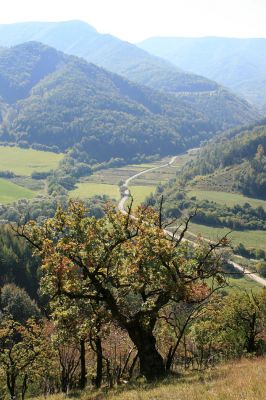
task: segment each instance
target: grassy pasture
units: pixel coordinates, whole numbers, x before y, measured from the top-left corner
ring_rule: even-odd
[[[130,192],[133,198],[134,204],[133,202],[134,208],[138,206],[151,194],[155,192],[156,188],[156,186],[152,186],[144,185],[143,186],[139,185],[131,185],[133,186],[129,186]]]
[[[119,200],[120,196],[119,189],[116,185],[97,183],[91,182],[83,182],[77,184],[77,188],[74,190],[69,192],[69,196],[72,198],[76,198],[83,199],[90,198],[97,195],[106,195],[113,199]]]
[[[8,204],[17,201],[22,198],[30,199],[36,196],[36,192],[33,191],[15,184],[7,180],[3,179],[0,178],[0,204]]]
[[[58,154],[50,152],[42,151],[31,149],[24,149],[16,147],[6,146],[0,146],[0,171],[4,171],[8,170],[18,175],[26,176],[30,176],[32,172],[36,171],[40,172],[44,172],[48,171],[57,167],[59,162],[65,156],[62,154]]]
[[[248,248],[255,248],[262,249],[266,250],[266,235],[265,231],[254,230],[252,231],[235,231],[231,232],[229,236],[228,236],[231,241],[232,245],[237,245],[238,243],[242,243]],[[223,236],[231,230],[228,228],[221,228],[211,227],[204,225],[197,224],[191,223],[188,230],[195,234],[201,234],[202,236],[212,240],[215,240]]]
[[[216,202],[220,204],[225,204],[231,207],[238,204],[241,205],[248,203],[253,207],[263,206],[266,211],[266,201],[258,199],[248,197],[240,194],[224,192],[194,189],[188,191],[188,196],[191,197],[195,196],[199,200],[207,200]]]

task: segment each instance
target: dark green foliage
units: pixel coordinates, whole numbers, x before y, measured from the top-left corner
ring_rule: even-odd
[[[137,156],[160,154],[161,156],[180,152],[187,148],[195,145],[212,134],[221,124],[210,119],[175,96],[161,93],[137,85],[82,60],[62,53],[38,43],[27,43],[4,51],[0,56],[0,75],[8,84],[0,88],[0,94],[9,102],[21,99],[14,107],[10,103],[7,107],[5,122],[0,127],[1,138],[17,143],[23,147],[39,144],[47,149],[64,150],[74,148],[71,155],[83,162],[105,162],[115,157],[130,161]]]
[[[13,103],[28,96],[32,88],[42,79],[49,74],[55,71],[62,59],[62,55],[55,50],[46,46],[40,46],[36,47],[35,43],[28,43],[17,47],[15,51],[11,52],[7,49],[0,53],[0,77],[1,97],[8,103]]]
[[[63,208],[66,208],[68,201],[68,197],[64,188],[55,182],[54,184],[48,183],[54,190],[52,196],[39,196],[31,200],[23,199],[11,205],[1,205],[0,212],[0,218],[1,222],[6,222],[24,223],[30,220],[35,220],[42,221],[47,218],[53,217],[59,205]],[[94,216],[97,218],[103,217],[105,205],[109,199],[108,196],[94,196],[86,201],[90,216]],[[3,232],[5,232],[4,224],[2,226]],[[5,233],[3,233],[3,238],[5,238]]]
[[[239,177],[239,181],[238,186],[244,194],[265,199],[266,199],[266,158],[264,154],[264,146],[261,144],[258,145],[257,151],[253,159],[251,159],[247,167],[241,173]],[[264,139],[266,142],[266,133]]]
[[[0,44],[7,45],[13,45],[31,40],[37,40],[60,50],[86,59],[109,70],[122,75],[131,80],[158,90],[176,94],[183,106],[187,106],[204,114],[205,118],[212,120],[218,130],[225,129],[230,126],[249,122],[259,117],[258,113],[246,102],[240,99],[214,82],[201,76],[186,72],[164,60],[154,56],[131,44],[109,35],[103,35],[87,24],[79,21],[70,21],[58,23],[29,23],[0,26]]]
[[[256,266],[256,269],[259,274],[264,277],[266,277],[266,263],[265,261],[261,261],[263,262],[259,262]]]
[[[31,296],[36,298],[38,286],[38,266],[39,264],[37,258],[32,256],[31,250],[29,246],[25,241],[18,239],[11,229],[0,224],[0,287],[7,283],[13,283],[18,286],[26,289],[26,290]]]
[[[2,314],[20,323],[25,323],[28,319],[33,318],[38,318],[41,314],[39,309],[35,301],[31,299],[24,289],[22,289],[13,284],[6,284],[1,288],[0,295],[0,309]]]
[[[185,181],[197,175],[205,175],[226,167],[230,167],[236,165],[240,165],[240,171],[235,177],[234,189],[240,190],[244,194],[265,199],[266,197],[266,158],[264,154],[264,148],[266,148],[266,121],[262,120],[256,125],[227,132],[212,141],[200,151],[196,160],[185,167],[181,178]]]
[[[14,178],[15,176],[15,174],[11,171],[0,171],[0,177],[3,178],[8,178],[6,179]]]
[[[154,195],[147,199],[146,203],[152,205],[159,205],[162,194],[165,200],[163,210],[163,214],[165,218],[175,218],[179,217],[184,213],[192,214],[197,208],[197,212],[193,219],[193,222],[209,226],[218,227],[227,227],[233,230],[266,230],[266,213],[262,206],[255,208],[247,203],[242,206],[238,205],[231,207],[217,203],[213,201],[203,200],[200,201],[195,197],[188,198],[185,191],[179,191],[176,186],[177,182],[173,181],[164,187],[159,187]]]

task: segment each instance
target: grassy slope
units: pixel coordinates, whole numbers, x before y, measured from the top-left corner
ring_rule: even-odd
[[[207,200],[216,202],[220,204],[225,204],[230,207],[238,204],[241,205],[248,203],[254,207],[262,206],[266,211],[266,201],[258,199],[248,197],[240,194],[207,190],[193,189],[188,192],[189,197],[196,196],[198,200],[203,200],[207,199]]]
[[[149,385],[144,385],[138,384],[127,387],[120,387],[109,392],[103,391],[94,392],[89,389],[82,394],[78,399],[85,400],[265,400],[266,374],[265,375],[266,361],[265,357],[260,359],[238,361],[218,366],[201,373],[193,372],[187,373],[178,379],[169,379],[159,384]],[[51,400],[62,400],[66,398],[62,395],[55,395],[48,398]],[[39,400],[43,400],[45,397],[39,397]]]
[[[133,186],[129,186],[130,191],[133,198],[134,203],[134,207],[136,207],[142,203],[150,194],[155,192],[156,188],[156,186],[140,185],[131,185]]]
[[[117,186],[115,185],[98,183],[88,182],[84,182],[82,183],[78,183],[77,185],[77,189],[74,190],[69,192],[70,197],[84,199],[92,197],[96,195],[106,195],[110,197],[111,198],[118,200],[120,197],[119,190]]]
[[[227,278],[227,283],[228,281],[229,286],[224,289],[227,293],[235,292],[239,292],[239,293],[244,290],[247,291],[251,291],[256,292],[260,290],[263,287],[256,282],[248,278],[248,276],[243,277],[239,277],[237,274],[236,276]],[[238,276],[238,278],[235,277]]]
[[[54,169],[58,166],[59,161],[63,158],[63,154],[58,154],[50,152],[34,150],[32,149],[23,149],[15,147],[4,146],[0,146],[0,171],[4,171],[8,170],[18,175],[30,176],[33,171],[44,172]]]
[[[15,184],[4,179],[0,179],[0,203],[5,204],[11,203],[23,198],[32,199],[36,194],[37,193],[33,191],[22,187]]]
[[[266,250],[266,236],[265,231],[261,231],[257,230],[249,231],[234,231],[228,236],[231,240],[233,245],[235,245],[241,242],[247,247],[258,248]],[[205,225],[195,224],[191,223],[189,227],[190,231],[196,234],[200,234],[204,237],[214,240],[219,237],[221,237],[227,233],[230,232],[230,228],[220,228],[210,227]]]

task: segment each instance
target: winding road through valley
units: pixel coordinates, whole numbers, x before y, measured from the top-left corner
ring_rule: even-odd
[[[131,182],[140,176],[152,171],[168,167],[174,163],[179,156],[173,156],[169,162],[158,166],[149,168],[135,174],[127,179],[122,186],[123,190],[123,195],[118,204],[118,208],[123,214],[127,214],[125,207],[126,202],[131,196],[129,187],[129,183]],[[250,279],[256,282],[265,287],[266,287],[266,279],[260,277],[241,265],[230,260],[230,264],[237,270],[244,274]],[[170,231],[165,229],[164,232],[173,238],[173,233]],[[190,243],[195,244],[191,241],[187,239]],[[209,241],[207,238],[203,240]],[[195,236],[194,234],[191,235]]]

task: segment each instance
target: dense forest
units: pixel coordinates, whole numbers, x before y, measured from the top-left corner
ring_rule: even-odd
[[[16,24],[0,26],[0,45],[10,46],[33,40],[42,42],[57,49],[83,58],[88,61],[121,75],[132,81],[148,86],[153,89],[173,94],[185,105],[205,115],[209,119],[218,123],[218,129],[223,130],[231,126],[244,123],[248,123],[253,119],[259,118],[258,112],[248,103],[215,82],[204,77],[187,72],[164,60],[154,56],[134,45],[110,35],[99,34],[92,26],[80,21],[67,21],[58,23],[40,22]]]
[[[131,160],[139,154],[158,154],[163,155],[179,152],[199,142],[218,129],[219,122],[212,122],[202,114],[192,109],[173,96],[156,92],[129,82],[122,78],[75,57],[67,56],[41,44],[28,43],[2,52],[0,56],[0,73],[1,85],[0,94],[5,104],[2,109],[1,141],[15,142],[22,146],[33,144],[40,144],[53,150],[66,150],[74,147],[73,154],[83,161],[92,162],[107,161],[113,157],[118,157]]]
[[[232,182],[232,189],[240,190],[244,194],[265,199],[266,193],[266,158],[264,152],[266,145],[266,131],[265,120],[261,120],[257,124],[242,128],[229,131],[219,136],[202,148],[196,160],[189,164],[183,171],[183,179],[186,180],[198,175],[205,175],[227,168],[237,166],[239,167]]]

